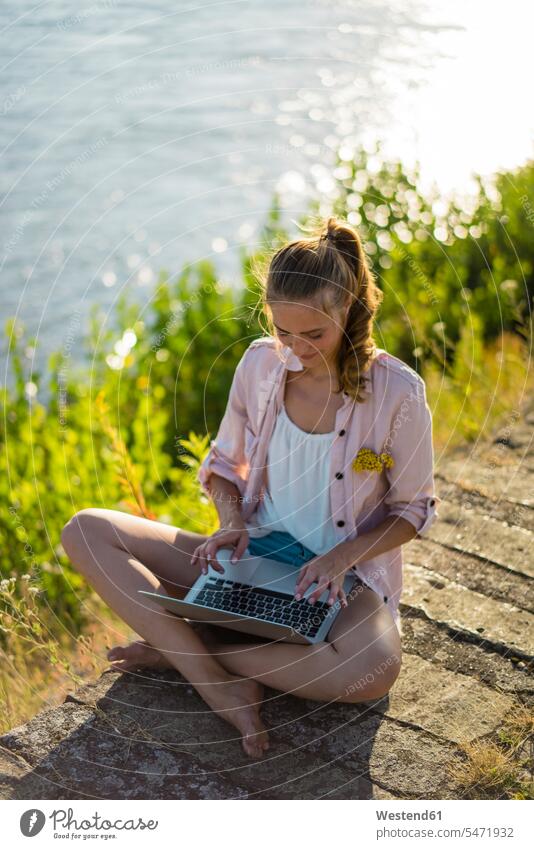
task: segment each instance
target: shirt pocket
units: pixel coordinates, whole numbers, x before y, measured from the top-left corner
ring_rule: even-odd
[[[357,519],[361,518],[364,514],[371,512],[380,502],[387,487],[385,472],[368,470],[364,471],[355,471],[351,469],[350,473],[352,476],[352,493],[354,517]]]

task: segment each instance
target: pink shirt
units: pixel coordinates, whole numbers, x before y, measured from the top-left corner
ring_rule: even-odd
[[[434,492],[432,429],[431,413],[427,401],[424,381],[412,368],[383,349],[377,347],[375,357],[365,374],[368,379],[364,403],[357,403],[347,394],[343,392],[343,404],[336,413],[335,428],[337,432],[330,451],[330,503],[332,520],[339,543],[371,530],[389,515],[395,514],[411,522],[421,538],[438,515],[437,508],[441,500]],[[274,337],[266,336],[253,341],[243,355],[236,368],[226,409],[215,439],[211,440],[210,449],[198,471],[198,480],[204,492],[209,496],[208,481],[211,474],[215,473],[233,482],[242,496],[241,512],[245,521],[250,518],[264,494],[267,450],[276,419],[282,405],[287,371],[304,370],[302,363],[289,347],[283,346],[281,357],[276,350]],[[398,546],[380,555],[358,563],[354,570],[387,604],[399,628],[398,606],[402,589],[402,548]],[[394,465],[381,471],[355,471],[350,467],[360,448],[368,448],[377,454],[388,452],[393,457]]]

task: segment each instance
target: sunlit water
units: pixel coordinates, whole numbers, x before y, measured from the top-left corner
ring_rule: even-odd
[[[193,6],[180,2],[49,2],[36,5],[20,2],[1,5],[2,50],[0,148],[2,152],[0,242],[2,331],[5,318],[16,315],[38,339],[36,363],[42,367],[50,351],[67,346],[73,361],[81,356],[81,339],[91,303],[101,304],[104,324],[113,321],[112,305],[124,291],[146,311],[160,268],[174,274],[186,263],[212,257],[225,281],[238,281],[238,246],[254,245],[274,192],[280,193],[287,221],[298,217],[313,196],[328,200],[332,192],[331,166],[336,148],[383,140],[386,152],[409,163],[419,158],[425,183],[435,180],[444,193],[453,188],[470,191],[470,174],[512,166],[532,155],[533,121],[530,62],[532,14],[527,3],[511,0],[504,5],[481,0],[437,2],[292,2],[288,0],[237,0]]]

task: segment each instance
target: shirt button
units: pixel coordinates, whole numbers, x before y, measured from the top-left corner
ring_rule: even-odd
[[[337,522],[337,526],[339,527],[343,527],[345,525],[345,521],[343,520],[338,520]]]
[[[344,436],[346,432],[346,430],[345,429],[341,429],[339,432],[339,436]]]
[[[337,472],[335,475],[336,478],[340,480],[340,478],[341,480],[344,476],[342,472]]]

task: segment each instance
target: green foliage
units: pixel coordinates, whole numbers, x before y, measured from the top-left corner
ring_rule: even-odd
[[[390,350],[415,367],[414,348],[423,360],[444,347],[447,352],[446,365],[454,359],[455,347],[473,314],[479,318],[483,342],[491,340],[504,330],[521,330],[529,315],[534,287],[533,261],[534,209],[527,199],[533,197],[534,179],[534,160],[511,174],[498,174],[493,181],[476,177],[477,195],[443,199],[435,187],[425,196],[418,190],[419,170],[408,175],[399,162],[384,162],[370,171],[366,152],[358,151],[351,162],[338,161],[338,191],[333,210],[358,227],[374,270],[386,295],[380,314],[379,329]]]

